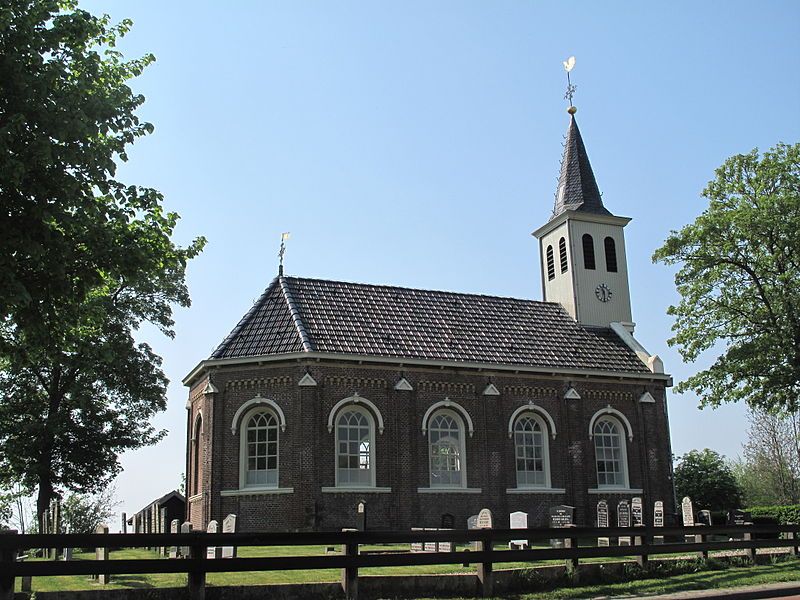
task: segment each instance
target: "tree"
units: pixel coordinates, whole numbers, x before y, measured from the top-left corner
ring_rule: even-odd
[[[678,459],[678,463],[674,470],[674,479],[676,491],[679,498],[689,496],[697,508],[712,510],[723,510],[739,507],[741,503],[742,494],[732,472],[721,455],[709,449],[700,450],[692,450]]]
[[[115,493],[114,488],[110,487],[95,495],[71,493],[67,495],[61,505],[61,519],[62,533],[95,533],[98,526],[109,522],[110,518],[116,514],[114,509],[116,505],[114,498]]]
[[[727,401],[745,401],[752,406],[796,412],[800,407],[800,145],[779,144],[759,158],[758,150],[731,157],[716,172],[716,177],[703,192],[710,205],[693,223],[673,232],[653,256],[654,261],[682,265],[674,278],[682,301],[668,310],[676,319],[670,344],[677,344],[684,359],[694,361],[704,352],[724,344],[719,355],[710,367],[688,378],[676,387],[679,392],[693,390],[701,399],[701,404],[715,406]]]
[[[165,408],[166,381],[159,358],[148,345],[134,342],[133,331],[146,321],[173,337],[172,304],[190,305],[185,279],[186,262],[200,252],[206,240],[199,238],[183,249],[171,241],[179,215],[164,211],[162,195],[154,189],[126,184],[116,179],[116,161],[127,161],[126,146],[153,129],[134,114],[145,98],[132,92],[127,83],[155,59],[150,55],[126,62],[114,45],[130,29],[129,20],[111,26],[108,16],[96,17],[78,8],[74,0],[5,0],[0,7],[0,486],[22,485],[28,492],[37,489],[37,515],[40,520],[56,490],[97,491],[120,471],[118,453],[157,442],[164,435],[148,422],[153,415]]]
[[[743,492],[748,505],[777,505],[800,504],[800,413],[789,415],[774,414],[761,410],[751,410],[748,417],[750,422],[748,441],[744,448],[744,456],[734,465],[734,473]]]

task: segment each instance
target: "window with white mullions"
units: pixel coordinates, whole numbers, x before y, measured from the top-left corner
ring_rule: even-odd
[[[546,428],[540,419],[535,415],[528,413],[517,419],[514,428],[515,454],[517,482],[517,487],[521,488],[528,487],[549,487],[549,468],[548,445]]]
[[[627,487],[627,472],[625,442],[620,425],[614,420],[610,418],[602,418],[595,423],[593,434],[595,447],[597,477],[598,481],[598,487]]]
[[[336,423],[337,464],[336,485],[340,487],[371,487],[375,485],[374,478],[373,458],[374,438],[374,427],[371,416],[360,407],[354,407],[344,410],[338,417]]]
[[[275,416],[269,411],[260,411],[255,413],[246,421],[245,434],[246,465],[245,482],[245,487],[277,487],[278,483],[278,422]]]
[[[463,426],[460,419],[449,411],[443,411],[431,417],[428,427],[430,462],[430,487],[463,487],[465,483],[463,457],[464,450],[463,443]]]

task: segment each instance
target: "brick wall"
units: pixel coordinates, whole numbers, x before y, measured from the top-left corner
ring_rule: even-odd
[[[331,530],[355,526],[355,506],[361,499],[367,502],[369,528],[439,527],[442,513],[453,514],[457,528],[466,525],[466,519],[486,506],[494,510],[496,527],[508,526],[508,513],[518,510],[528,512],[530,526],[546,526],[550,506],[561,504],[576,506],[576,523],[593,526],[597,501],[604,497],[613,513],[620,498],[644,497],[645,518],[651,522],[653,501],[663,500],[666,514],[675,510],[670,475],[671,454],[665,409],[665,389],[662,383],[614,381],[587,378],[571,381],[567,378],[455,369],[358,365],[354,363],[290,362],[256,366],[219,366],[211,376],[218,393],[198,394],[204,383],[191,388],[189,410],[192,416],[202,409],[204,422],[201,498],[189,503],[188,515],[196,529],[214,518],[221,522],[228,513],[236,513],[240,530]],[[359,492],[322,492],[323,487],[335,487],[335,432],[328,432],[328,415],[336,403],[357,393],[377,406],[385,425],[384,433],[375,432],[376,486],[391,489],[391,493]],[[292,493],[221,496],[221,490],[239,490],[240,437],[231,431],[236,410],[257,395],[274,401],[285,414],[287,428],[279,433],[279,488],[294,488]],[[420,493],[417,488],[429,488],[427,437],[422,434],[422,418],[430,406],[446,398],[464,408],[475,426],[472,437],[465,431],[467,486],[481,493]],[[552,487],[565,492],[508,494],[505,490],[516,487],[514,441],[508,435],[508,422],[514,410],[531,402],[547,411],[555,423],[557,437],[548,439]],[[589,424],[594,413],[609,406],[626,416],[634,433],[631,441],[626,438],[629,485],[642,493],[589,493],[597,487],[593,441],[589,439]],[[296,384],[307,372],[317,381],[317,387],[300,387]],[[413,385],[413,391],[396,391],[393,386],[403,376]],[[564,400],[564,393],[572,385],[582,399]],[[489,381],[501,392],[499,396],[482,395]],[[657,402],[640,404],[639,399],[648,390]],[[187,450],[191,447],[188,431]]]

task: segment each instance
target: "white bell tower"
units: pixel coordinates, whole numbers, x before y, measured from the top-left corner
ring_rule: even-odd
[[[576,109],[571,106],[568,111],[571,116],[567,134],[553,214],[548,222],[533,233],[539,241],[541,262],[543,295],[544,301],[559,302],[580,324],[608,328],[611,323],[621,323],[629,332],[633,331],[624,234],[624,228],[631,219],[615,216],[605,208],[574,116]]]

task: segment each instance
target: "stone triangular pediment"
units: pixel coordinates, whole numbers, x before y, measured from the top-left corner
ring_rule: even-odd
[[[394,389],[398,391],[413,391],[413,387],[410,383],[405,377],[401,377],[399,381],[395,384]]]
[[[570,387],[566,392],[564,396],[565,399],[573,399],[577,400],[581,399],[581,397],[578,393],[574,388],[575,387]]]
[[[317,386],[317,381],[309,374],[311,373],[307,373],[298,381],[298,386],[303,387],[310,387]]]
[[[500,392],[497,388],[493,383],[489,383],[484,390],[483,393],[484,396],[499,396]]]
[[[643,393],[639,399],[640,404],[641,403],[656,403],[655,398],[651,395],[649,391],[647,391]]]

